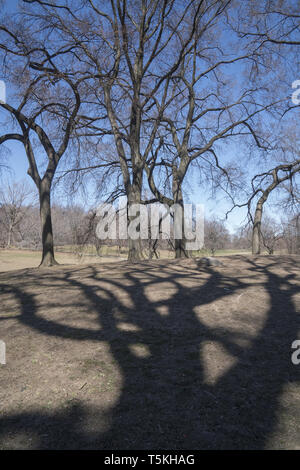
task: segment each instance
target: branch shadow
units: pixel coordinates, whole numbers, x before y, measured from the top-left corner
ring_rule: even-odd
[[[15,285],[2,284],[2,291],[14,293],[21,306],[20,322],[44,335],[77,340],[106,341],[121,372],[123,380],[119,399],[109,415],[99,409],[90,410],[84,402],[76,401],[68,409],[51,412],[18,413],[0,418],[0,443],[8,435],[34,435],[33,448],[47,449],[263,449],[269,446],[269,442],[279,423],[280,401],[285,385],[300,381],[299,369],[291,363],[291,343],[298,337],[300,321],[292,298],[300,291],[295,281],[295,268],[299,267],[291,260],[284,272],[277,273],[278,264],[275,257],[270,257],[267,261],[261,262],[256,258],[242,259],[253,276],[251,283],[247,276],[229,276],[218,268],[185,265],[180,271],[175,263],[140,263],[135,266],[122,265],[120,274],[104,275],[94,266],[89,267],[88,277],[70,271],[58,276],[53,272],[41,282],[44,286],[63,285],[82,293],[90,310],[97,313],[100,329],[93,329],[72,327],[40,316],[37,303],[32,295]],[[232,295],[245,293],[249,287],[264,289],[270,299],[265,321],[255,337],[248,332],[211,324],[215,312],[212,307],[216,301],[228,298],[229,303]],[[211,357],[211,365],[218,373],[212,382],[208,380],[203,350],[212,345],[218,347],[221,353]],[[125,323],[135,326],[133,330],[119,331],[120,315]],[[93,428],[87,431],[82,424],[85,419],[93,419]],[[232,358],[223,369],[222,355]],[[129,298],[127,302],[121,301],[124,294]]]

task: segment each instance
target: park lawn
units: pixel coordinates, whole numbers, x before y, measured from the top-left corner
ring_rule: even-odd
[[[122,248],[120,255],[118,252],[118,247],[104,246],[101,249],[101,256],[97,256],[95,247],[89,245],[86,247],[81,255],[76,254],[76,247],[73,245],[65,245],[63,246],[58,246],[55,250],[56,261],[60,264],[66,265],[71,264],[85,264],[122,261],[127,258],[127,253],[126,248]],[[9,249],[0,249],[0,272],[11,271],[17,269],[31,268],[38,267],[40,263],[42,254],[40,250],[26,250],[13,248]],[[227,256],[237,254],[251,254],[245,250],[227,250],[217,250],[214,256]],[[167,250],[159,250],[160,259],[170,259],[174,258],[174,253]],[[211,253],[207,250],[202,250],[194,254],[195,257],[211,256]]]
[[[3,250],[0,250],[0,272],[11,271],[18,269],[31,268],[38,267],[41,261],[42,251],[22,250],[15,249]],[[110,255],[98,257],[99,256],[90,256],[87,254],[80,256],[68,251],[64,252],[56,251],[55,256],[58,263],[63,265],[86,264],[104,262],[114,262],[119,259],[125,259],[126,255],[122,255],[121,257]]]

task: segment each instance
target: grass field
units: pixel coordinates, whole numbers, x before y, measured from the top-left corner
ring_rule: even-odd
[[[63,247],[59,247],[56,251],[56,259],[61,265],[80,264],[103,263],[120,261],[128,259],[126,250],[122,251],[120,255],[116,247],[103,246],[101,250],[101,257],[97,256],[96,251],[94,247],[87,247],[81,257],[75,254],[75,248],[69,244]],[[2,249],[0,252],[0,272],[16,270],[17,269],[31,268],[38,267],[41,260],[41,252],[37,251],[13,249]],[[244,250],[218,250],[215,256],[227,256],[235,254],[248,254],[248,252]],[[171,259],[174,257],[173,253],[163,249],[160,253],[160,259]],[[205,250],[202,250],[196,255],[201,256],[211,256],[209,252]]]
[[[17,269],[31,268],[38,267],[40,263],[42,254],[40,251],[22,250],[10,249],[8,250],[0,250],[0,272],[16,270]],[[114,262],[118,260],[126,259],[126,254],[121,257],[110,255],[98,257],[99,256],[90,256],[90,254],[85,254],[81,257],[73,253],[63,252],[57,251],[55,256],[58,263],[64,265],[85,264],[109,262]]]
[[[49,269],[26,269],[0,273],[0,337],[7,345],[7,364],[0,366],[0,449],[275,449],[300,449],[300,365],[291,364],[292,342],[299,337],[300,318],[299,313],[300,300],[299,257],[277,256],[259,257],[229,256],[220,258],[223,266],[205,267],[196,260],[161,260],[130,265],[126,261],[88,265],[59,266]]]

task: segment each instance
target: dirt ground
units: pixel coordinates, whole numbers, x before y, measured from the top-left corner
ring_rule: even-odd
[[[49,269],[27,269],[0,273],[0,339],[5,341],[7,350],[6,365],[0,365],[0,449],[300,449],[300,366],[291,362],[292,343],[299,335],[300,320],[299,311],[300,298],[299,257],[277,256],[253,257],[233,256],[221,258],[222,266],[206,267],[196,260],[146,262],[130,265],[126,262],[77,266],[59,266]]]

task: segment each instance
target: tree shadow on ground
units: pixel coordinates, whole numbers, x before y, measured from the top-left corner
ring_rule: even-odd
[[[8,435],[22,434],[34,436],[34,448],[47,449],[264,449],[279,423],[280,399],[286,384],[300,382],[299,369],[291,363],[291,344],[298,336],[300,321],[292,298],[299,290],[295,278],[293,259],[284,271],[276,272],[277,261],[274,257],[263,263],[254,258],[242,259],[253,276],[252,285],[246,275],[228,276],[223,270],[186,264],[179,272],[175,263],[160,264],[144,263],[125,268],[121,276],[102,276],[96,267],[89,267],[89,275],[84,277],[67,272],[60,278],[53,272],[41,282],[46,284],[61,283],[83,293],[90,310],[97,313],[100,328],[92,330],[67,326],[39,315],[38,306],[33,296],[24,290],[7,284],[2,286],[3,290],[14,293],[21,306],[20,322],[44,335],[77,340],[106,341],[110,346],[110,350],[121,371],[123,381],[119,399],[108,417],[101,409],[88,409],[87,405],[77,400],[67,409],[54,412],[17,413],[0,419],[0,442]],[[210,324],[197,315],[198,308],[207,308],[207,316],[214,316],[213,302],[245,292],[250,288],[263,288],[269,299],[269,306],[265,321],[255,337],[248,332]],[[216,380],[207,381],[203,348],[217,345],[221,353],[212,358],[213,367],[218,372]],[[120,316],[124,322],[134,326],[134,330],[120,331],[118,324]],[[231,360],[223,371],[222,354],[230,356]],[[90,418],[94,424],[86,431],[82,423]],[[117,292],[126,292],[130,299],[124,303]],[[205,282],[197,283],[200,274],[205,273]],[[166,294],[155,297],[155,290]]]

